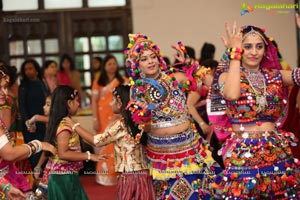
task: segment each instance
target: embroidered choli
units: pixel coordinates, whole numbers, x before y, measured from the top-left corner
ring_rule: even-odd
[[[94,144],[97,146],[103,146],[112,142],[114,142],[114,152],[115,172],[130,172],[142,170],[147,169],[145,157],[145,153],[142,145],[132,140],[133,139],[129,134],[124,122],[124,118],[119,120],[117,120],[105,129],[104,133],[95,135],[94,138]]]
[[[256,98],[255,93],[249,84],[249,82],[245,76],[243,72],[241,72],[240,85],[241,83],[241,93],[240,98],[236,101],[227,101],[227,108],[226,112],[229,117],[232,124],[245,123],[253,123],[261,121],[264,122],[275,122],[281,115],[283,110],[287,103],[287,101],[284,96],[282,88],[283,84],[282,80],[282,76],[279,70],[262,69],[262,71],[266,85],[266,96],[267,104],[263,110],[259,112],[257,112]],[[256,90],[263,94],[263,88],[257,89]]]
[[[149,104],[154,106],[155,108],[151,110],[151,128],[162,128],[169,127],[181,124],[185,122],[188,118],[188,110],[186,102],[186,95],[180,87],[175,78],[162,72],[160,76],[157,80],[151,80],[157,82],[159,87],[164,91],[164,95],[161,94],[159,90],[158,90],[150,84],[146,83],[143,84],[143,87],[137,87],[133,86],[133,92],[134,98],[138,98],[140,100],[145,101]]]
[[[65,174],[74,173],[78,173],[81,168],[83,168],[83,162],[81,161],[69,161],[60,159],[58,153],[57,153],[51,157],[52,164],[51,169],[51,173]],[[79,152],[81,152],[80,140],[79,136],[77,132],[73,132],[71,128],[60,123],[58,127],[56,135],[59,135],[61,132],[66,131],[70,133],[70,137],[68,142],[68,146],[70,151]]]

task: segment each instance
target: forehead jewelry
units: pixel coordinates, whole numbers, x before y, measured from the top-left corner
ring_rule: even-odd
[[[250,31],[245,34],[244,35],[242,38],[243,42],[247,36],[252,35],[259,35],[266,45],[268,44],[266,40],[263,36],[262,34],[255,30],[254,30],[252,26],[249,26],[244,29],[252,29]]]

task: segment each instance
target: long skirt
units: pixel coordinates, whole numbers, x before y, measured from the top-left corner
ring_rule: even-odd
[[[216,191],[214,198],[217,199],[239,200],[246,199],[300,199],[300,162],[298,159],[294,159],[288,143],[294,144],[294,137],[292,133],[275,130],[276,131],[262,132],[236,132],[231,134],[231,138],[227,139],[219,154],[222,153],[224,158],[225,170],[216,177],[214,187]]]
[[[76,172],[71,174],[50,174],[50,176],[48,182],[48,199],[51,200],[87,200],[88,198],[84,190],[80,181],[79,176]]]
[[[151,176],[149,174],[148,170],[140,170],[142,171],[129,172],[120,174],[118,178],[117,189],[117,194],[116,199],[119,200],[155,200],[155,194],[154,190]]]
[[[30,174],[33,172],[29,171],[21,171],[17,169],[13,162],[2,160],[0,163],[0,174],[3,178],[3,176],[15,187],[21,190],[22,192],[27,193],[31,191],[31,187],[29,183],[25,177],[24,174]]]
[[[216,174],[222,171],[220,167],[212,158],[208,143],[202,138],[199,135],[195,129],[190,128],[185,131],[175,135],[169,136],[155,136],[148,133],[147,156],[150,174],[154,180],[154,188],[156,192],[156,199],[194,199],[196,200],[201,199],[210,199],[212,190],[211,184]]]

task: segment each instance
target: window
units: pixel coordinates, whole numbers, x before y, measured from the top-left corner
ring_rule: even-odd
[[[38,8],[38,0],[26,0],[26,3],[20,3],[25,1],[15,0],[2,0],[3,6],[3,11],[9,11],[26,10],[37,10]]]

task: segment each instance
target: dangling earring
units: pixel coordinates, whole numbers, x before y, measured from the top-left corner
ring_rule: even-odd
[[[139,71],[141,72],[139,73],[141,78],[146,78],[146,76],[144,72],[143,71]]]

